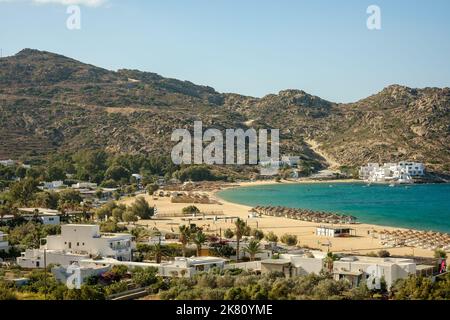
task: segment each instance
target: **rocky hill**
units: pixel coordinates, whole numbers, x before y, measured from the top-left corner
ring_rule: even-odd
[[[415,89],[394,85],[372,96],[352,104],[339,104],[327,101],[298,90],[288,90],[260,98],[218,93],[211,87],[195,85],[191,82],[165,78],[157,74],[132,70],[109,71],[52,53],[26,49],[13,56],[0,59],[0,158],[23,158],[48,154],[52,152],[75,151],[84,148],[103,148],[111,152],[169,154],[172,146],[170,135],[175,128],[191,128],[195,120],[202,120],[206,128],[280,128],[283,153],[301,155],[304,161],[314,163],[316,168],[330,166],[358,166],[369,161],[381,162],[408,159],[425,162],[430,169],[439,173],[450,173],[450,88],[433,88]]]

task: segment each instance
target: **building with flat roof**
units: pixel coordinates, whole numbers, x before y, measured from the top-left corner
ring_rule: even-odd
[[[261,273],[279,272],[284,273],[286,277],[292,277],[313,274],[319,274],[323,270],[324,264],[324,260],[326,257],[325,253],[318,251],[309,251],[307,252],[280,254],[278,259],[265,259],[260,262],[260,269]]]
[[[23,253],[21,257],[17,258],[17,263],[26,268],[42,268],[44,260],[49,264],[56,264],[66,266],[81,260],[98,257],[112,258],[121,261],[132,261],[132,250],[135,246],[133,237],[129,234],[113,234],[101,233],[98,225],[69,224],[61,226],[61,235],[49,236],[41,240],[42,245],[40,249],[28,250]]]
[[[225,268],[226,259],[215,257],[194,257],[190,258],[176,257],[174,261],[163,262],[161,263],[142,262],[120,261],[111,258],[97,259],[85,259],[80,261],[80,266],[86,266],[95,265],[104,267],[109,266],[121,265],[130,268],[140,267],[141,268],[156,268],[158,271],[158,275],[165,277],[191,277],[196,274],[202,272],[207,272],[214,268],[221,270]]]
[[[39,220],[45,225],[59,225],[61,221],[60,217],[61,213],[57,210],[48,209],[44,208],[19,208],[18,210],[22,217],[28,221],[35,219],[35,218]]]
[[[410,275],[416,275],[416,264],[413,259],[403,258],[384,258],[361,256],[351,256],[349,257],[345,257],[333,263],[333,275],[335,280],[347,279],[354,287],[359,286],[360,283],[365,282],[370,289],[380,289],[383,280],[389,290],[397,280],[406,278]]]
[[[355,236],[355,230],[350,228],[338,227],[321,226],[316,228],[316,235],[320,237],[329,237],[333,238],[340,237],[350,237]]]

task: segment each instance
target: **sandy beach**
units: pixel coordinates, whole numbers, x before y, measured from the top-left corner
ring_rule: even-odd
[[[264,216],[260,218],[249,218],[249,212],[252,208],[248,206],[227,202],[220,198],[216,193],[222,190],[202,191],[198,193],[206,194],[218,203],[210,204],[195,204],[205,215],[208,220],[190,220],[203,228],[207,233],[218,234],[228,228],[233,228],[232,218],[238,217],[244,220],[253,228],[257,228],[267,232],[272,231],[279,236],[287,233],[297,235],[300,246],[327,251],[331,242],[330,250],[334,252],[342,252],[356,254],[366,254],[370,252],[376,252],[383,249],[387,250],[393,255],[429,257],[434,255],[433,251],[419,248],[405,247],[388,248],[382,245],[380,240],[371,236],[369,231],[398,230],[408,230],[405,229],[366,224],[338,225],[353,228],[356,236],[349,238],[336,238],[320,237],[315,235],[316,228],[321,224],[278,217]],[[167,215],[180,213],[183,208],[191,205],[186,203],[172,203],[169,197],[155,197],[147,195],[142,195],[151,205],[156,207],[158,214]],[[145,220],[139,221],[139,224],[150,227],[155,227],[162,231],[173,232],[178,230],[178,226],[189,223],[188,218],[176,217],[165,217],[160,219]],[[245,187],[274,184],[276,181],[257,181],[235,184],[230,187]],[[134,198],[128,198],[120,201],[128,206],[134,202]],[[298,182],[284,181],[281,183],[322,183],[306,180]],[[331,183],[356,182],[353,180],[338,180]],[[212,220],[215,215],[219,217],[218,221]]]

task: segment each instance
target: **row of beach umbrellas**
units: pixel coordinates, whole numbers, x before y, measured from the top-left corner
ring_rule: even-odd
[[[290,208],[278,206],[275,207],[271,206],[263,207],[265,206],[258,206],[252,209],[252,211],[258,214],[262,215],[278,217],[284,217],[292,219],[300,220],[304,221],[321,223],[340,224],[352,224],[356,223],[357,218],[353,216],[339,214],[321,211],[317,211],[308,209],[300,209]]]

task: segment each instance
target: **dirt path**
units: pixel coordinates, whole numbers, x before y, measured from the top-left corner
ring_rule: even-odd
[[[318,144],[315,140],[305,139],[305,141],[310,147],[313,151],[322,157],[326,160],[329,166],[329,169],[339,169],[341,166],[342,165],[338,162],[332,157],[327,154],[321,150],[320,149],[320,144]]]

